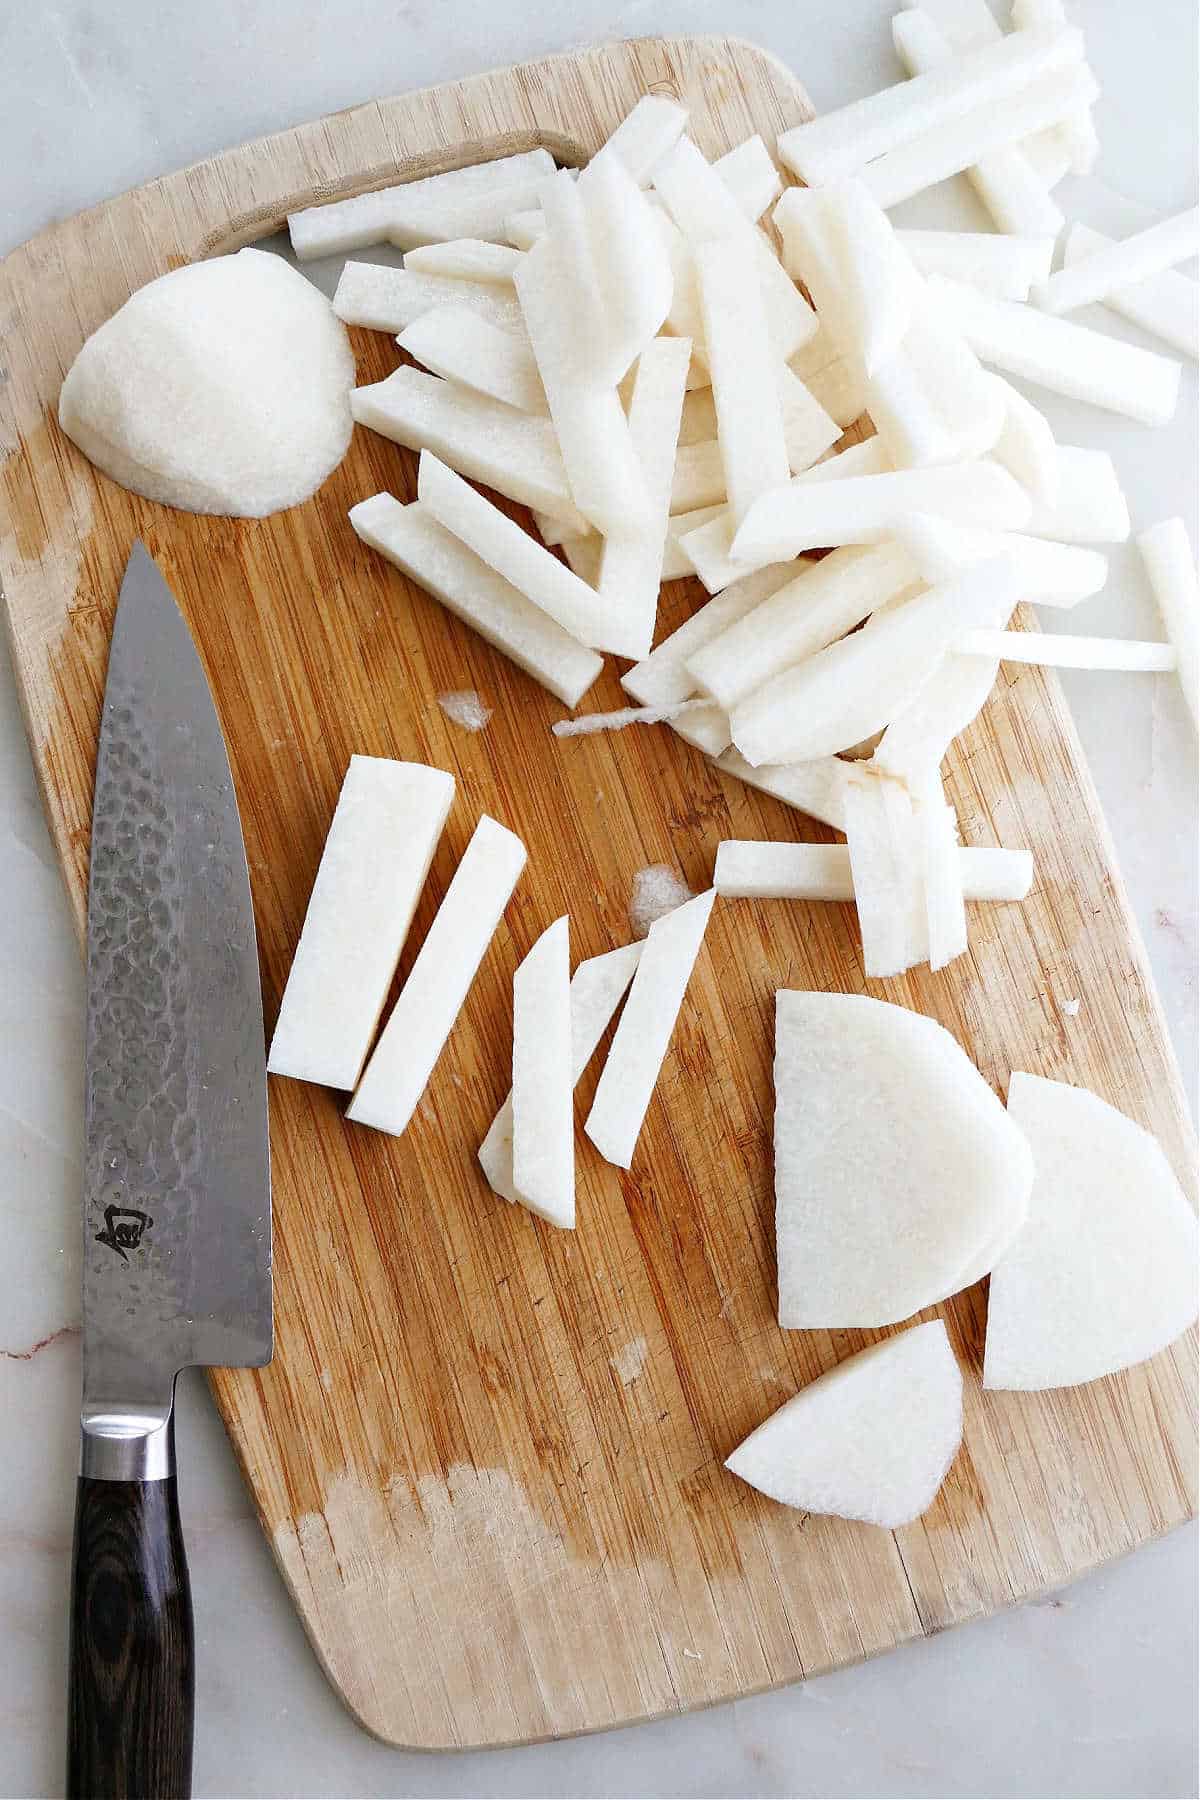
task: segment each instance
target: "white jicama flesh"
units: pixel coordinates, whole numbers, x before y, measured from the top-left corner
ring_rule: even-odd
[[[504,235],[510,245],[521,252],[530,249],[546,230],[546,221],[543,208],[539,205],[533,208],[521,209],[507,216],[504,225]]]
[[[410,271],[438,277],[507,284],[511,285],[513,275],[520,261],[521,252],[516,248],[475,238],[462,238],[414,248],[405,254],[404,267]]]
[[[738,525],[755,499],[788,481],[790,473],[777,381],[774,375],[759,271],[751,260],[741,260],[736,241],[714,240],[696,247],[695,259],[718,430],[718,442],[730,509]]]
[[[824,330],[841,355],[852,356],[868,377],[894,354],[911,323],[920,285],[911,257],[904,251],[890,222],[859,181],[843,180],[826,189],[789,189],[775,209],[774,220],[783,240],[785,267],[809,287]]]
[[[1057,392],[1154,426],[1164,424],[1173,416],[1177,402],[1181,369],[1177,362],[1070,321],[1050,316],[1031,306],[991,298],[943,277],[929,277],[931,289],[945,305],[949,316],[984,362]]]
[[[1033,1179],[1032,1157],[1023,1135],[954,1038],[934,1020],[866,996],[785,991],[777,995],[775,1067],[776,1234],[779,1271],[779,1323],[786,1329],[875,1328],[899,1322],[947,1292],[961,1272],[1014,1213],[1024,1213]]]
[[[359,503],[349,512],[350,521],[356,533],[569,707],[574,707],[603,670],[602,657],[585,648],[416,503],[405,506],[385,492]]]
[[[1026,601],[1061,609],[1069,609],[1103,589],[1108,573],[1108,558],[1098,551],[1023,534],[990,532],[960,526],[919,512],[897,526],[897,538],[907,551],[921,578],[931,585],[952,578],[962,568],[1003,554],[1016,561]]]
[[[661,642],[645,659],[625,672],[620,683],[634,699],[648,706],[668,706],[688,700],[696,691],[695,679],[687,665],[692,655],[742,617],[751,612],[792,577],[794,571],[790,565],[778,565],[748,575],[699,608],[676,631]]]
[[[1056,126],[1052,134],[1066,160],[1067,172],[1085,176],[1091,171],[1099,155],[1099,143],[1091,108],[1086,106],[1073,108]],[[1041,28],[1063,28],[1070,22],[1063,0],[1013,0],[1011,19],[1014,30],[1035,30]]]
[[[526,414],[486,396],[409,367],[401,367],[381,382],[354,389],[350,397],[353,416],[359,422],[414,451],[427,450],[461,474],[523,504],[554,515],[569,533],[586,534],[586,523],[573,504],[565,468],[551,422],[541,415]]]
[[[350,1120],[393,1135],[403,1134],[418,1104],[526,862],[525,846],[507,829],[484,814],[476,828],[371,1057],[346,1115]]]
[[[1052,506],[1058,501],[1061,469],[1058,448],[1048,421],[1038,408],[1001,376],[990,376],[1002,398],[1004,413],[1000,431],[991,447],[991,456],[1011,473],[1039,505]]]
[[[405,330],[421,315],[435,308],[454,306],[470,309],[500,328],[521,335],[523,328],[520,311],[512,289],[490,282],[438,277],[389,266],[348,260],[339,279],[332,303],[335,314],[347,324],[396,334]]]
[[[1130,517],[1127,503],[1109,453],[1072,446],[1056,446],[1057,474],[1053,501],[1036,499],[1026,528],[1029,534],[1069,544],[1125,542],[1130,534]]]
[[[845,830],[845,796],[854,765],[833,755],[796,763],[752,766],[737,749],[729,749],[716,758],[716,766],[722,772],[835,829]]]
[[[1177,666],[1176,652],[1171,644],[1130,640],[1095,638],[1072,635],[976,628],[962,634],[954,648],[961,654],[994,658],[1035,666],[1132,672],[1172,672]]]
[[[293,213],[287,218],[292,247],[299,261],[337,255],[385,242],[403,250],[443,238],[495,235],[472,220],[501,227],[505,214],[532,204],[541,182],[555,170],[550,152],[540,148]]]
[[[718,845],[713,884],[718,895],[740,898],[852,903],[855,893],[848,845],[741,840],[725,840]],[[1032,888],[1033,866],[1030,852],[983,846],[957,846],[964,899],[971,901],[1007,902],[1025,899]]]
[[[1194,723],[1200,729],[1200,588],[1185,525],[1179,517],[1163,520],[1140,533],[1136,540],[1167,634],[1176,652],[1179,680]]]
[[[618,157],[635,182],[644,187],[652,180],[655,167],[674,146],[686,128],[688,115],[686,109],[664,95],[647,94],[642,96],[632,110],[610,136],[605,147],[606,151]]]
[[[962,1378],[942,1321],[936,1319],[866,1348],[812,1382],[750,1434],[725,1461],[726,1468],[771,1499],[807,1512],[839,1516],[895,1531],[929,1509],[958,1451],[962,1436]]]
[[[678,447],[675,455],[670,504],[672,516],[719,504],[724,509],[726,502],[726,477],[718,443],[715,438]]]
[[[965,952],[969,946],[965,910],[966,891],[955,810],[946,802],[942,780],[935,770],[928,771],[912,794],[914,831],[924,898],[926,940],[930,970],[936,973]]]
[[[727,510],[724,504],[718,503],[682,514],[671,515],[668,524],[667,543],[664,549],[662,576],[663,581],[689,577],[697,573],[694,562],[682,545],[682,538],[700,530],[715,519],[725,519]]]
[[[439,377],[448,378],[525,412],[544,413],[547,407],[535,360],[527,340],[507,332],[467,306],[436,307],[422,314],[397,337],[399,347]]]
[[[1009,1114],[1031,1145],[1036,1174],[1026,1222],[992,1272],[983,1371],[984,1388],[1034,1391],[1085,1383],[1136,1365],[1164,1349],[1197,1318],[1197,1219],[1156,1139],[1090,1091],[1015,1072],[1009,1087]]]
[[[914,792],[931,769],[937,769],[955,738],[976,718],[993,690],[999,671],[999,659],[950,653],[910,701],[890,721],[871,760],[877,770],[901,780]]]
[[[1200,208],[1194,208],[1162,221],[1129,238],[1098,249],[1047,278],[1034,289],[1034,303],[1050,314],[1063,314],[1087,304],[1105,300],[1115,291],[1141,282],[1194,257],[1200,249]]]
[[[747,220],[756,223],[779,196],[782,189],[782,181],[770,152],[761,135],[755,134],[733,148],[712,165],[734,197]]]
[[[575,1194],[572,1047],[568,919],[564,915],[545,931],[513,974],[513,1018],[512,1157],[513,1183],[520,1201],[539,1216],[563,1230],[575,1228]]]
[[[642,954],[643,943],[637,942],[580,962],[570,982],[570,1064],[572,1088],[578,1083],[628,988]],[[503,1199],[527,1204],[515,1187],[513,1163],[514,1145],[513,1094],[511,1090],[497,1113],[479,1150],[479,1161],[491,1188]]]
[[[711,889],[657,920],[650,928],[633,984],[600,1078],[585,1130],[607,1161],[628,1170],[702,941],[715,896]]]
[[[152,500],[193,512],[261,518],[307,499],[339,464],[350,442],[354,360],[346,334],[321,292],[275,255],[249,249],[177,268],[142,287],[84,342],[61,385],[58,423],[86,457],[121,485]]]
[[[960,335],[942,315],[927,291],[922,297],[922,307],[895,355],[876,371],[866,390],[867,409],[895,469],[915,469],[963,461],[989,452],[1005,426],[1005,396]]]
[[[620,381],[658,332],[670,310],[673,291],[672,264],[651,203],[616,154],[607,149],[592,159],[577,185],[598,273],[603,312],[605,356],[598,372],[601,380]]]
[[[716,758],[729,747],[731,742],[731,729],[728,714],[717,705],[695,705],[670,720],[672,730],[682,739],[709,757]]]
[[[812,396],[843,429],[858,420],[867,410],[868,383],[862,368],[854,358],[838,356],[819,369],[803,377]]]
[[[1049,278],[1055,241],[1054,235],[1016,236],[978,232],[909,229],[895,232],[898,240],[921,272],[947,275],[999,298],[1023,301],[1028,299],[1033,285]]]
[[[454,796],[454,776],[422,765],[354,754],[350,761],[328,832],[276,1022],[267,1067],[273,1073],[346,1090],[356,1086],[373,1039],[411,922]]]
[[[865,971],[868,978],[890,979],[930,959],[924,868],[924,846],[918,837],[912,798],[907,788],[868,767],[854,767],[845,795],[845,825]]]
[[[1177,352],[1196,360],[1200,347],[1200,288],[1194,278],[1169,268],[1130,286],[1115,287],[1106,294],[1103,304],[1169,345]],[[1078,222],[1071,227],[1064,244],[1064,266],[1068,268],[1114,243],[1112,239]]]

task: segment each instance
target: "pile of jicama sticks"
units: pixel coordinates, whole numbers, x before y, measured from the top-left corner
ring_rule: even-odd
[[[1105,585],[1104,545],[1130,536],[1129,511],[1108,455],[1056,443],[1046,420],[1007,376],[1158,426],[1173,415],[1181,375],[1178,360],[1074,322],[1076,307],[1101,300],[1177,351],[1196,356],[1196,283],[1177,269],[1200,245],[1196,208],[1115,244],[1077,223],[1052,266],[1066,222],[1052,191],[1064,174],[1092,166],[1096,84],[1058,0],[1013,0],[1013,31],[1002,33],[983,0],[927,0],[894,18],[895,45],[911,79],[780,135],[777,157],[806,187],[787,186],[761,137],[710,163],[687,135],[683,108],[647,95],[583,171],[559,170],[538,150],[308,211],[289,221],[302,259],[389,242],[406,253],[403,269],[347,261],[333,304],[346,323],[392,332],[414,363],[353,394],[355,418],[421,455],[415,503],[378,493],[351,510],[355,530],[573,709],[612,654],[631,663],[620,679],[630,696],[718,765],[844,833],[847,846],[722,845],[718,892],[856,899],[868,976],[943,967],[967,948],[965,898],[1020,898],[1033,875],[1025,852],[963,850],[940,772],[950,744],[982,708],[1003,660],[1105,670],[1178,670],[1194,716],[1197,708],[1197,577],[1182,523],[1164,520],[1139,537],[1170,641],[1150,644],[1008,630],[1019,601],[1070,609]],[[966,172],[997,227],[995,234],[895,230],[886,209],[957,172]],[[712,598],[655,646],[660,582],[694,571]],[[471,483],[531,508],[540,542]]]

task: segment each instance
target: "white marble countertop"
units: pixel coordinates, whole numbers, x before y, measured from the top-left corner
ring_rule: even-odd
[[[197,1795],[443,1795],[1182,1796],[1196,1793],[1196,1532],[1184,1530],[1056,1597],[806,1685],[681,1719],[561,1744],[445,1758],[389,1751],[365,1737],[326,1687],[279,1581],[201,1379],[180,1383],[179,1455],[196,1606],[198,1665]],[[0,15],[0,254],[57,218],[226,145],[369,98],[607,37],[651,32],[730,31],[761,41],[798,70],[821,109],[895,78],[886,0],[725,0],[571,0],[562,9],[482,7],[467,0],[208,0],[204,6],[117,0],[99,8],[44,0]],[[7,662],[0,651],[0,1196],[6,1253],[0,1285],[0,1416],[8,1426],[0,1502],[0,1792],[11,1797],[61,1793],[66,1597],[78,1395],[77,1194],[80,1178],[82,977],[34,788]],[[1170,678],[1076,675],[1069,691],[1146,940],[1190,1092],[1196,1078],[1196,743]],[[1089,53],[1105,90],[1099,109],[1103,181],[1147,207],[1169,212],[1196,201],[1195,0],[1088,0]],[[1060,438],[1113,450],[1138,525],[1181,512],[1196,536],[1196,370],[1188,364],[1180,414],[1170,429],[1152,433],[1078,405],[1049,408]],[[1072,629],[1152,637],[1160,631],[1134,552],[1115,553],[1109,590],[1073,617]],[[969,201],[943,192],[909,208],[915,222],[969,223]],[[1066,186],[1067,210],[1102,226],[1109,202],[1096,181]]]

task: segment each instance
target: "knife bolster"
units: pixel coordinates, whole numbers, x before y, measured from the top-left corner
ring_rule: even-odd
[[[168,1479],[175,1474],[173,1415],[170,1405],[164,1413],[84,1404],[82,1415],[80,1477],[87,1480],[154,1482]]]

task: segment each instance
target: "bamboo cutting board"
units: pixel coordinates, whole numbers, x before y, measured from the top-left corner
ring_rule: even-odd
[[[96,474],[55,426],[57,388],[82,339],[144,281],[181,262],[255,240],[298,205],[534,144],[581,161],[646,90],[679,96],[708,155],[808,116],[805,93],[783,66],[744,42],[706,39],[623,43],[362,107],[214,158],[53,228],[0,264],[0,572],[33,753],[77,918],[84,918],[91,782],[108,638],[121,571],[136,535],[159,560],[198,638],[230,743],[254,884],[269,1025],[273,1019],[338,787],[351,751],[425,760],[456,772],[458,797],[405,958],[405,970],[481,810],[522,835],[531,860],[412,1128],[399,1142],[345,1124],[337,1095],[273,1081],[277,1351],[269,1369],[215,1374],[213,1386],[282,1570],[328,1674],[365,1726],[399,1745],[464,1746],[543,1738],[689,1708],[831,1668],[1055,1586],[1181,1522],[1194,1508],[1194,1338],[1119,1379],[1039,1396],[981,1393],[982,1285],[943,1308],[967,1378],[965,1444],[932,1511],[896,1534],[776,1507],[723,1472],[722,1458],[766,1414],[871,1334],[781,1333],[775,1325],[770,1138],[772,995],[779,985],[863,988],[852,908],[720,903],[629,1175],[605,1166],[580,1137],[578,1232],[559,1234],[487,1192],[474,1151],[508,1083],[512,968],[549,920],[569,909],[576,959],[628,940],[627,901],[636,870],[665,861],[704,888],[720,837],[805,836],[808,822],[723,777],[664,729],[560,742],[549,731],[562,709],[354,538],[346,508],[382,487],[412,498],[415,459],[360,429],[343,465],[310,503],[264,522],[195,518],[136,499]],[[951,759],[950,784],[967,842],[1030,846],[1038,884],[1026,905],[974,909],[971,954],[945,971],[869,986],[946,1023],[1002,1092],[1014,1066],[1089,1085],[1159,1134],[1174,1165],[1190,1181],[1186,1108],[1094,794],[1054,678],[1026,668],[1004,683]],[[435,696],[476,687],[494,712],[477,736],[451,725]],[[355,333],[360,380],[380,379],[398,356],[388,337]],[[672,628],[700,596],[676,583],[662,609]],[[586,706],[622,703],[611,669]]]

